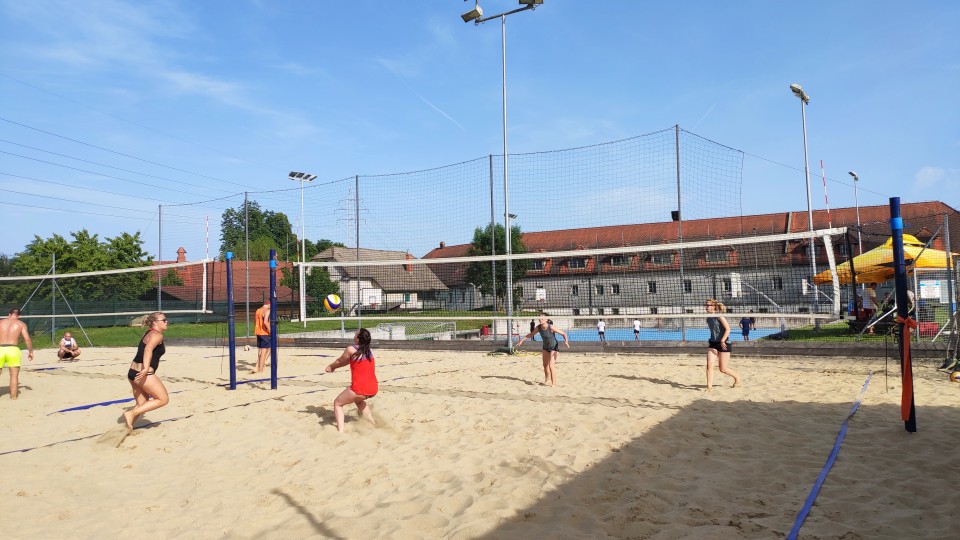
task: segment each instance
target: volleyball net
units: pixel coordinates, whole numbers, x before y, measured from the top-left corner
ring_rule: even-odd
[[[507,333],[507,271],[513,276],[513,294],[508,304],[519,326],[509,328],[510,332],[526,334],[528,320],[544,312],[565,329],[593,327],[600,318],[613,327],[632,327],[637,320],[643,328],[678,330],[691,325],[703,326],[704,300],[712,297],[726,305],[728,316],[754,317],[756,325],[780,330],[809,324],[813,321],[837,319],[849,293],[835,280],[823,285],[815,286],[811,276],[828,271],[835,276],[838,261],[846,260],[846,248],[837,248],[847,236],[844,227],[808,232],[680,242],[648,245],[616,246],[544,252],[412,259],[401,253],[357,250],[355,261],[315,261],[297,265],[304,275],[323,270],[338,286],[343,301],[341,314],[328,314],[318,307],[322,300],[302,290],[303,316],[309,321],[341,316],[367,320],[393,319],[463,321],[494,321],[496,333]],[[811,237],[816,245],[816,262],[811,266],[808,247]]]
[[[161,310],[175,320],[197,322],[214,311],[213,292],[213,277],[209,271],[211,260],[200,260],[102,271],[57,273],[52,269],[48,274],[38,275],[0,277],[0,308],[5,313],[14,308],[21,308],[21,318],[26,321],[30,330],[43,332],[71,326],[125,326],[139,323],[144,315]]]

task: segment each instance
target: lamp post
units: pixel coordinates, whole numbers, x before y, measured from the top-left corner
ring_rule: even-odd
[[[816,312],[816,305],[818,301],[816,287],[813,283],[813,278],[816,274],[816,258],[815,241],[812,235],[813,230],[813,221],[811,191],[805,121],[805,106],[809,103],[810,99],[803,89],[801,85],[795,83],[790,85],[791,91],[801,100],[801,107],[804,153],[806,186],[808,217],[808,226],[811,233],[808,248],[810,261],[811,271],[810,277],[811,285],[814,289],[811,303],[813,312]]]
[[[305,262],[305,233],[304,210],[304,183],[314,181],[317,177],[317,175],[301,172],[291,171],[288,176],[291,180],[300,181],[301,209],[300,229],[301,245],[301,262]]]
[[[475,8],[461,15],[461,17],[465,23],[474,22],[475,26],[498,17],[501,21],[502,69],[502,105],[503,127],[503,163],[504,197],[505,239],[505,249],[507,257],[506,264],[506,303],[507,317],[506,321],[507,333],[507,348],[512,351],[512,340],[513,290],[512,263],[510,258],[512,250],[509,205],[507,122],[506,54],[505,41],[505,22],[506,16],[519,12],[536,9],[538,5],[542,4],[544,0],[518,0],[523,7],[483,18],[483,11],[479,4],[479,0],[475,0]]]
[[[860,228],[861,226],[858,197],[858,183],[859,177],[855,171],[850,171],[848,174],[852,176],[854,181],[855,194],[856,216],[858,235],[858,255],[863,253],[862,249],[861,232]]]
[[[302,264],[305,260],[305,230],[304,207],[304,183],[314,181],[317,177],[317,175],[301,172],[291,171],[288,176],[291,180],[300,181],[301,215],[300,219],[301,255],[301,264],[299,272],[300,279],[302,280],[304,276],[304,268]],[[300,301],[300,318],[305,329],[306,327],[305,288],[301,282],[299,299]]]

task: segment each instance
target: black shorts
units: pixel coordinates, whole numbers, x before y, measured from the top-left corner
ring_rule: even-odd
[[[134,381],[136,377],[139,373],[139,371],[132,368],[128,370],[127,378],[131,381]],[[152,370],[148,371],[148,375],[150,375],[154,374],[154,370],[150,369]]]
[[[65,351],[61,354],[63,355],[62,358],[72,358],[74,354],[72,351]]]
[[[262,349],[271,348],[271,335],[256,335],[258,348]]]
[[[732,346],[728,341],[726,344],[726,348],[725,350],[721,348],[721,342],[717,341],[708,341],[708,348],[715,350],[719,352],[732,352]]]

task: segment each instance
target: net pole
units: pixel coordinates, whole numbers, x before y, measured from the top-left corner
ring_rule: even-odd
[[[246,301],[245,305],[246,337],[250,338],[250,309],[249,264],[250,257],[249,254],[249,228],[248,224],[249,220],[248,192],[244,192],[244,222],[245,244],[245,297]]]
[[[955,317],[957,310],[954,294],[955,289],[954,284],[955,274],[953,270],[953,265],[948,214],[944,212],[943,219],[944,240],[945,262],[945,266],[948,275],[947,280],[948,300],[949,312]]]
[[[228,251],[225,255],[226,261],[227,303],[228,342],[230,379],[229,390],[236,390],[236,360],[235,337],[235,314],[233,298],[233,253]]]
[[[683,240],[682,227],[682,200],[680,162],[679,124],[675,124],[675,131],[676,172],[677,186],[677,211],[678,233],[678,243],[680,246],[678,251],[679,261],[680,289],[680,307],[681,311],[685,311],[684,292],[684,278],[683,255],[682,244]],[[686,330],[685,319],[680,319],[681,333],[681,341],[686,342]]]
[[[489,172],[490,194],[491,237],[491,255],[496,255],[495,242],[495,218],[494,195],[493,160],[491,154],[489,154]],[[496,299],[497,299],[496,288],[496,260],[491,260],[492,291],[493,303],[492,310],[495,316],[497,310]],[[494,319],[493,324],[493,337],[495,343],[498,339],[497,332],[497,326]]]
[[[278,343],[277,322],[277,312],[276,305],[277,301],[276,290],[276,281],[277,253],[275,249],[270,249],[269,274],[269,294],[271,311],[270,314],[271,336],[271,389],[277,390],[277,347]]]
[[[355,174],[355,224],[356,246],[356,260],[360,262],[360,230],[359,207],[359,176]],[[356,280],[356,299],[357,329],[361,328],[362,324],[361,318],[362,294],[361,288],[360,269],[357,265],[356,270],[357,279]]]
[[[56,292],[57,288],[56,281],[56,254],[52,253],[52,269],[53,277],[52,275],[51,312],[51,344],[56,345],[56,326],[55,322],[56,318]]]
[[[917,432],[916,419],[916,410],[913,389],[913,374],[911,357],[910,330],[909,325],[899,321],[908,321],[908,304],[906,268],[903,245],[903,224],[899,197],[891,197],[889,201],[890,213],[890,223],[892,238],[893,258],[899,337],[902,379],[901,414],[905,429],[911,433]]]

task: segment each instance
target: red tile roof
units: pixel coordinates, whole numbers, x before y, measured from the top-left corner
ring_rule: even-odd
[[[522,232],[522,241],[529,251],[560,251],[677,242],[679,230],[677,221],[652,223],[583,228],[551,231]],[[747,236],[799,232],[808,230],[808,212],[800,211],[683,221],[682,232],[684,241],[699,239],[730,239]],[[889,207],[885,205],[859,207],[860,221],[865,232],[872,231],[879,235],[889,236]],[[901,204],[901,215],[908,225],[911,218],[932,217],[944,214],[957,214],[957,210],[940,201]],[[449,287],[463,283],[467,264],[430,265]],[[858,210],[854,207],[830,209],[829,221],[835,227],[856,227]],[[432,250],[423,257],[429,259],[465,256],[471,244],[442,245]],[[814,210],[813,215],[814,229],[828,228],[827,210]],[[805,242],[796,242],[786,250],[804,258]],[[950,227],[960,233],[960,218],[955,218]],[[545,271],[531,271],[531,275],[558,273],[559,269]],[[564,261],[553,261],[553,267]],[[631,260],[629,264],[634,265],[638,262]]]

